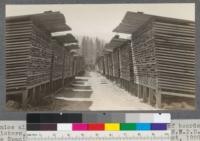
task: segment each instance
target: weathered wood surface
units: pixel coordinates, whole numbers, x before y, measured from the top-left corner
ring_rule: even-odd
[[[112,61],[113,57],[112,59],[112,53],[111,52],[107,55],[108,63],[108,75],[112,77],[113,75],[113,59]]]
[[[70,50],[66,49],[64,51],[65,55],[64,53],[65,57],[65,62],[64,60],[65,64],[64,67],[65,65],[64,70],[64,77],[65,79],[68,78],[72,77],[71,69],[72,65],[71,67],[71,61]]]
[[[74,74],[75,76],[78,75],[84,71],[84,58],[81,56],[75,56],[74,59]]]
[[[195,29],[193,23],[184,23],[168,21],[163,21],[159,19],[156,19],[146,24],[143,28],[139,29],[136,33],[133,34],[133,46],[132,55],[136,61],[134,65],[136,66],[137,70],[137,74],[135,74],[139,81],[135,83],[161,90],[164,93],[177,93],[181,95],[190,94],[195,95]]]
[[[157,63],[158,82],[158,86],[162,91],[171,93],[186,94],[194,95],[195,93],[195,30],[194,23],[176,23],[164,22],[157,20],[153,22],[153,25],[155,41],[156,52],[155,52]]]
[[[120,65],[119,54],[119,50],[120,52],[119,48],[115,48],[113,51],[113,76],[116,78],[120,78]]]
[[[104,75],[105,73],[104,59],[104,56],[99,56],[96,61],[96,67],[98,68],[96,68],[98,72]]]
[[[131,81],[133,76],[132,75],[132,71],[131,73],[132,67],[131,69],[132,65],[131,53],[131,49],[130,42],[128,42],[123,45],[119,47],[119,54],[120,70],[120,78],[126,80]]]
[[[25,89],[25,88],[38,83],[49,80],[50,74],[50,70],[49,70],[51,63],[51,59],[52,51],[48,44],[49,39],[49,35],[44,32],[32,23],[32,21],[24,21],[22,22],[6,23],[6,82],[7,90]]]
[[[149,23],[135,33],[132,38],[133,45],[132,50],[132,60],[136,60],[133,63],[134,68],[135,66],[134,73],[135,78],[134,81],[137,85],[138,84],[150,87],[156,89],[157,85],[156,84],[156,61],[155,50],[154,41],[153,32],[152,28],[151,23]]]
[[[53,40],[51,44],[52,50],[53,50],[52,59],[52,79],[55,80],[62,79],[63,75],[64,67],[63,69],[64,65],[64,47],[57,42],[58,41]]]

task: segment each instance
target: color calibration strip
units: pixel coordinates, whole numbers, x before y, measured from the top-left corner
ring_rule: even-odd
[[[56,113],[29,113],[31,114],[27,114],[27,123],[113,123],[111,122],[118,123],[170,123],[171,121],[171,115],[168,113],[161,113],[163,114],[155,113],[105,113],[93,113],[89,114],[85,113],[62,113],[64,114]]]
[[[27,131],[157,131],[155,130],[160,131],[167,130],[167,123],[70,123],[61,123],[55,124],[49,123],[45,123],[41,124],[27,124]]]

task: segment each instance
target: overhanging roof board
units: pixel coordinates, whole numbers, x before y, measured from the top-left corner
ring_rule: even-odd
[[[72,49],[79,49],[79,45],[77,44],[70,44],[72,45],[63,46],[66,48],[71,50]]]
[[[158,16],[145,14],[141,13],[131,12],[127,12],[122,21],[113,31],[114,32],[129,34],[131,34],[135,32],[136,31],[147,22],[152,19],[156,19],[160,20],[165,21],[176,23],[189,24],[194,24],[194,22],[192,21],[180,19],[171,18]]]
[[[52,37],[58,41],[58,42],[62,44],[71,43],[77,43],[78,42],[75,37],[71,34],[69,34],[65,35],[54,36]]]
[[[72,49],[70,52],[73,56],[78,54],[77,50]]]
[[[83,57],[78,54],[75,54],[74,57],[78,58],[82,58]]]
[[[71,34],[66,34],[67,43],[77,43],[78,42],[76,38]]]
[[[50,11],[46,12],[39,14],[28,15],[20,16],[7,17],[6,19],[6,23],[15,22],[21,22],[27,20],[32,20],[34,24],[35,24],[41,28],[42,28],[51,33],[55,32],[66,31],[71,30],[71,29],[65,22],[65,18],[63,14],[59,12],[53,12]]]
[[[113,38],[108,45],[107,48],[112,49],[112,50],[118,47],[120,47],[129,41],[130,40],[119,38]]]
[[[127,12],[121,23],[112,31],[116,32],[130,34],[135,32],[138,28],[151,19],[153,16],[148,15],[140,13],[131,12]]]
[[[108,54],[112,52],[113,51],[109,48],[108,47],[107,45],[106,45],[103,51],[104,54]]]

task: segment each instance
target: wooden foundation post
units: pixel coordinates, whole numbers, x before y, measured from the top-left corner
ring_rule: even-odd
[[[43,97],[42,85],[40,85],[39,88],[39,98],[38,96],[39,99],[37,100],[41,99],[42,95]]]
[[[36,102],[36,86],[35,88],[34,86],[33,91],[31,98],[32,103],[35,104]]]
[[[28,99],[28,89],[27,89],[23,91],[22,96],[22,107],[25,108],[27,107]]]
[[[140,92],[140,85],[138,84],[136,84],[137,90],[136,96],[139,98]]]
[[[161,91],[157,90],[156,93],[156,106],[157,108],[161,108],[162,100]]]
[[[147,87],[145,86],[143,86],[143,101],[146,102],[147,92]]]
[[[138,83],[138,98],[142,97],[141,96],[141,87]]]
[[[153,92],[151,88],[149,88],[149,92],[148,103],[150,106],[152,104],[153,96]]]

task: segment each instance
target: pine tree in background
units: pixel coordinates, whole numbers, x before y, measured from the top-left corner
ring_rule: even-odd
[[[79,36],[78,39],[80,43],[80,52],[83,57],[84,57],[85,61],[85,63],[87,67],[89,70],[94,69],[95,64],[96,60],[97,57],[101,56],[103,52],[103,48],[105,44],[105,41],[100,39],[96,37],[83,36]]]

